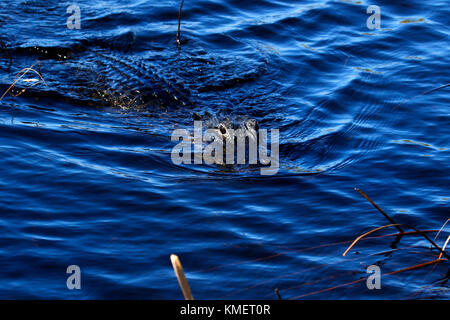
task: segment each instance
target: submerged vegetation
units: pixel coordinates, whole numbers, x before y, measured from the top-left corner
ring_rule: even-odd
[[[434,266],[432,270],[435,270],[435,266],[440,263],[444,263],[448,264],[450,260],[449,254],[445,251],[450,240],[450,235],[445,241],[442,248],[435,242],[450,220],[450,218],[445,222],[439,230],[421,230],[407,224],[402,224],[398,223],[382,209],[367,195],[360,188],[354,188],[358,192],[380,212],[390,223],[390,224],[375,228],[359,236],[355,240],[337,243],[325,244],[302,249],[289,249],[278,254],[253,260],[239,262],[232,265],[239,265],[273,259],[285,255],[292,253],[297,253],[332,246],[344,245],[351,242],[347,249],[343,252],[342,256],[346,256],[355,245],[361,241],[394,237],[396,238],[391,245],[391,250],[373,253],[369,256],[386,255],[401,250],[413,248],[423,250],[420,252],[411,252],[411,257],[417,253],[428,255],[430,252],[434,258],[428,261],[415,264],[411,266],[405,266],[399,269],[383,274],[383,277],[396,275],[404,272],[411,271],[431,266]],[[178,256],[172,254],[171,257],[172,264],[182,292],[186,300],[194,300],[191,290],[185,275]],[[367,277],[362,277],[354,281],[346,282],[319,290],[291,297],[288,299],[298,299],[305,298],[334,290],[345,287],[367,282]],[[397,247],[403,237],[412,236],[418,236],[424,237],[430,244],[430,247],[417,246],[401,248]],[[238,291],[249,290],[285,277],[291,275],[298,274],[304,271],[297,271],[290,274],[282,276],[256,284],[242,290]],[[286,291],[296,289],[325,280],[339,278],[339,275],[333,275],[324,279],[287,288],[281,290]],[[370,235],[385,228],[397,228],[398,233],[367,237]],[[437,282],[429,287],[433,287],[442,284],[447,283],[450,277],[450,268],[448,272]],[[227,265],[222,265],[198,272],[211,272],[225,267]],[[274,289],[277,298],[281,300],[282,296],[279,287]],[[433,240],[427,235],[432,233],[436,234]],[[223,298],[228,298],[237,292],[233,292]],[[413,231],[405,231],[403,228],[411,229]]]

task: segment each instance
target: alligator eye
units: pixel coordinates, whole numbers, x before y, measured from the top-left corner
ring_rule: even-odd
[[[221,125],[220,124],[219,129],[222,134],[226,134],[227,131],[225,126]]]

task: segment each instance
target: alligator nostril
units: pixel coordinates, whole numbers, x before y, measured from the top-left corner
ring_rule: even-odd
[[[226,126],[220,125],[219,129],[222,134],[226,134],[227,131],[225,127]]]

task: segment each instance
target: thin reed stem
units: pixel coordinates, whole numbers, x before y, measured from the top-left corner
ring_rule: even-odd
[[[172,265],[178,280],[180,287],[185,298],[185,300],[194,300],[192,293],[187,280],[185,276],[183,268],[179,259],[177,255],[172,254],[170,257],[171,259]]]
[[[450,236],[449,236],[446,241],[442,249],[442,251],[438,258],[439,259],[441,259],[442,255],[443,255],[447,245],[450,239]]]
[[[181,19],[182,9],[184,2],[184,0],[182,0],[179,8],[178,23],[177,39],[176,40],[178,45],[180,46],[181,44],[180,38],[181,28]]]
[[[441,232],[449,221],[450,221],[450,217],[443,225],[435,237],[434,240],[436,240]]]
[[[279,300],[282,300],[282,297],[281,296],[278,288],[275,288],[275,292]]]
[[[343,254],[344,257],[349,251],[359,240],[372,233],[385,228],[394,226],[396,227],[399,225],[393,224],[389,224],[391,225],[387,225],[380,227],[376,228],[367,232],[360,236],[356,238]]]
[[[403,230],[398,223],[397,223],[387,214],[373,201],[360,189],[359,188],[355,188],[355,190],[365,197],[377,210],[385,216],[385,217],[391,224],[396,225],[396,227],[401,233],[405,232]]]

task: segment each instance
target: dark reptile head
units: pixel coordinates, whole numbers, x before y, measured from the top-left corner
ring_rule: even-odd
[[[240,137],[245,137],[251,140],[256,141],[258,136],[259,126],[257,120],[252,118],[246,119],[243,117],[237,117],[232,120],[226,117],[221,119],[214,115],[206,111],[203,115],[193,112],[193,119],[196,121],[202,121],[204,129],[212,129],[215,135],[221,139],[225,142],[232,140],[236,141]]]
[[[258,133],[259,127],[258,122],[254,119],[250,119],[240,122],[232,122],[228,120],[222,122],[213,130],[216,130],[216,135],[222,139],[225,142],[233,140],[235,141],[239,138],[247,138],[251,141],[256,142],[258,137]]]

